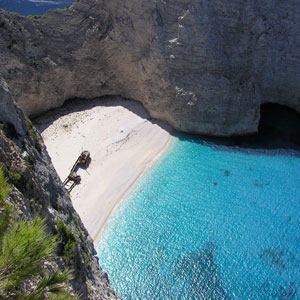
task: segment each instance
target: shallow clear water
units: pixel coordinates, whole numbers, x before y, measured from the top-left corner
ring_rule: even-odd
[[[300,201],[300,159],[295,156],[278,154],[274,155],[251,154],[223,149],[203,144],[200,140],[181,135],[173,143],[169,150],[143,178],[114,214],[104,231],[97,246],[100,264],[109,275],[111,285],[115,291],[125,299],[295,299],[300,299],[300,217],[299,213]]]
[[[32,14],[33,15],[40,15],[44,14],[50,9],[63,8],[71,4],[76,1],[74,0],[0,0],[0,8],[4,9],[11,12],[16,12],[24,16]]]

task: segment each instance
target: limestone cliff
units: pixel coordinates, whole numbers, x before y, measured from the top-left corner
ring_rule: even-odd
[[[74,278],[71,282],[70,288],[79,293],[82,299],[90,300],[109,299],[119,299],[109,287],[106,273],[100,269],[92,241],[80,219],[73,207],[70,199],[52,165],[40,135],[32,125],[29,119],[25,118],[22,112],[14,103],[5,81],[0,77],[0,163],[6,174],[13,189],[9,196],[9,201],[13,206],[16,214],[31,220],[36,214],[46,220],[47,227],[50,234],[57,234],[57,223],[62,219],[65,228],[71,232],[72,240],[72,250],[68,252],[68,257],[64,249],[64,241],[59,242],[55,264],[51,266],[52,270],[69,268],[74,270]]]
[[[61,105],[68,97],[90,98],[106,95],[117,95],[141,101],[152,116],[166,121],[179,130],[214,135],[230,135],[256,132],[259,120],[261,103],[272,102],[286,105],[300,112],[300,59],[299,55],[300,37],[300,8],[298,0],[280,1],[235,0],[231,1],[211,0],[115,0],[111,1],[97,0],[80,0],[67,9],[51,11],[38,20],[31,20],[4,12],[0,12],[0,69],[19,105],[29,114],[36,114]]]

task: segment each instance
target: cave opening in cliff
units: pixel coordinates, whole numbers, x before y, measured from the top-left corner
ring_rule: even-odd
[[[281,105],[277,104],[270,103],[261,105],[261,119],[260,119],[258,136],[268,139],[268,145],[273,148],[284,148],[300,150],[300,114],[294,110],[286,106]]]
[[[229,147],[238,147],[242,149],[262,149],[260,150],[269,149],[283,149],[300,151],[300,114],[294,110],[286,106],[270,103],[262,104],[260,110],[260,120],[257,133],[244,136],[236,136],[225,138],[203,137],[204,140],[212,143]]]
[[[233,138],[235,145],[242,147],[248,148],[271,149],[290,149],[300,151],[300,114],[294,110],[286,106],[272,103],[261,104],[260,115],[260,121],[257,134],[243,137],[237,137]]]

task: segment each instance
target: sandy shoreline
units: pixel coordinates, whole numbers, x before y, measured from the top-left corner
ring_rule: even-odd
[[[94,241],[98,238],[100,233],[112,212],[132,187],[138,179],[155,161],[166,149],[171,139],[170,128],[164,124],[153,121],[140,103],[123,99],[119,97],[107,97],[90,101],[76,100],[58,109],[49,112],[35,119],[34,123],[41,132],[46,146],[54,166],[62,181],[66,178],[73,164],[83,149],[91,152],[91,162],[87,169],[79,169],[77,173],[81,176],[81,183],[74,188],[70,195],[74,206]]]

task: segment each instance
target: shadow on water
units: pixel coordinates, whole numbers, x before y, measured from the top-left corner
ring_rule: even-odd
[[[300,156],[300,114],[288,107],[276,104],[265,104],[261,106],[261,118],[258,132],[259,133],[245,136],[236,136],[228,138],[179,134],[178,136],[180,140],[191,141],[202,144],[205,143],[229,151],[240,151],[249,153],[274,154],[286,154]]]
[[[185,281],[188,286],[189,293],[190,299],[217,300],[222,300],[229,299],[227,294],[217,273],[217,267],[216,262],[214,257],[215,247],[213,242],[210,242],[206,247],[198,249],[198,251],[194,252],[187,256],[182,258],[178,258],[178,259],[175,265],[174,275],[180,279],[180,280]]]

